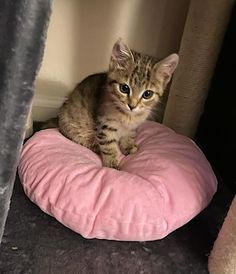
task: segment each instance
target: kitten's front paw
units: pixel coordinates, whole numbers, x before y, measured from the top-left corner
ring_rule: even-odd
[[[118,170],[119,169],[118,166],[118,160],[114,157],[103,157],[103,166],[113,168]]]
[[[128,145],[124,147],[125,146],[120,146],[121,152],[125,155],[127,155],[135,153],[137,150],[138,149],[136,144],[130,144]]]

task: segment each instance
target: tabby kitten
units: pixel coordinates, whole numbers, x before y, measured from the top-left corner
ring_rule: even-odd
[[[155,62],[152,58],[144,54],[132,50],[119,39],[114,45],[112,51],[108,73],[93,74],[89,76],[79,83],[59,110],[58,119],[59,129],[62,134],[73,141],[101,154],[102,160],[104,166],[118,169],[117,148],[119,147],[122,153],[126,155],[137,152],[137,147],[135,143],[136,130],[143,122],[149,118],[153,110],[156,106],[165,88],[178,64],[178,55],[173,54],[159,62]]]

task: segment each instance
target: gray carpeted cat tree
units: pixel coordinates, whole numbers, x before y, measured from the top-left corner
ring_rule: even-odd
[[[19,156],[24,137],[25,130],[25,126],[34,91],[34,82],[42,59],[47,27],[51,10],[52,0],[1,0],[0,3],[0,243],[2,237],[6,220],[8,213]]]

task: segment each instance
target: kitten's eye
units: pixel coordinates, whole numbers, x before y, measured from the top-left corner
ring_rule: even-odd
[[[149,99],[153,96],[154,92],[151,90],[147,90],[143,93],[142,97],[145,99]]]
[[[128,85],[126,84],[120,84],[120,90],[122,93],[129,94],[130,93],[130,89]]]

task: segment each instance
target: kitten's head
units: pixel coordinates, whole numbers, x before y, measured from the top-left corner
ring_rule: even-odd
[[[164,90],[171,79],[173,73],[177,67],[179,58],[177,54],[172,54],[158,62],[149,56],[132,50],[119,39],[113,46],[108,75],[108,89],[112,99],[116,106],[120,111],[134,115],[140,115],[143,113],[150,113],[155,105],[159,102],[160,98],[163,94]]]

